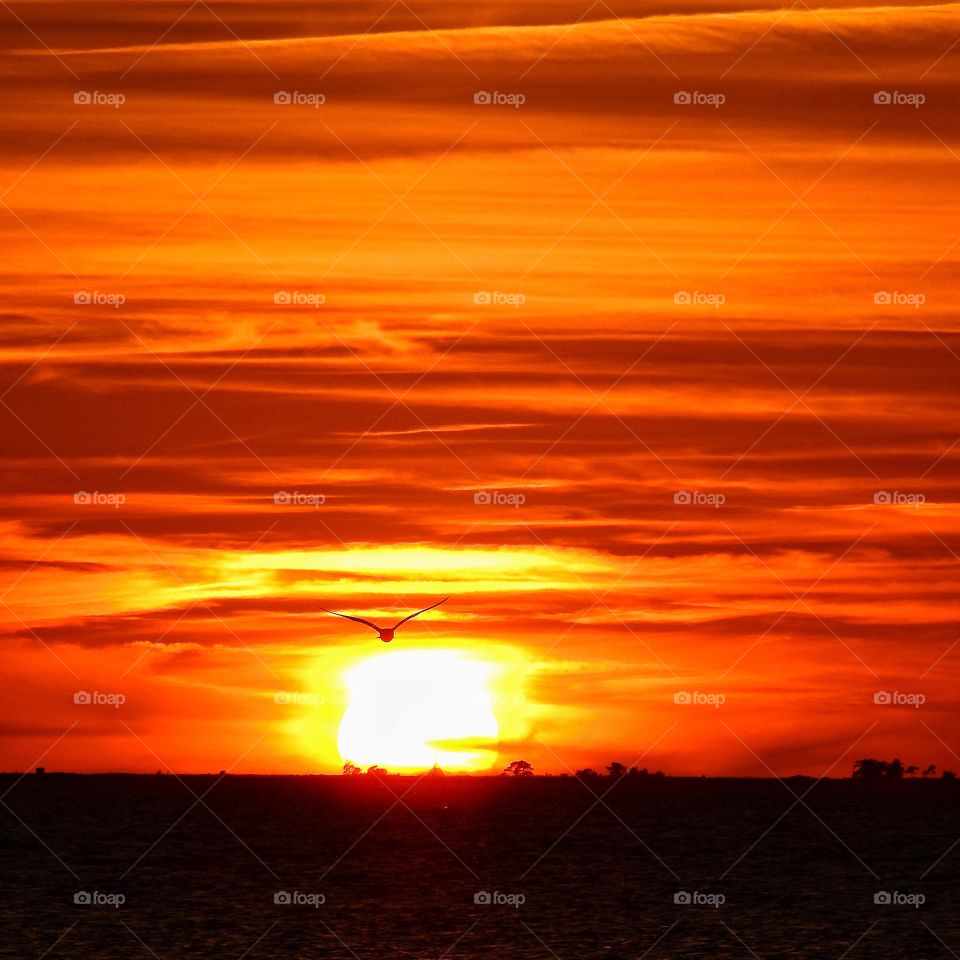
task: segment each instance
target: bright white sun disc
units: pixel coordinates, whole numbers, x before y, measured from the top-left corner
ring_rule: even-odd
[[[438,764],[445,769],[476,770],[488,768],[496,759],[496,750],[477,748],[476,741],[496,743],[498,726],[487,684],[493,667],[451,650],[393,650],[369,657],[343,675],[349,694],[348,706],[339,729],[338,746],[342,758],[363,767],[376,764],[391,770],[422,770]]]

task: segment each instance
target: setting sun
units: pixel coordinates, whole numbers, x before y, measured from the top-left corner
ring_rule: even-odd
[[[402,650],[369,657],[343,676],[349,693],[348,705],[339,729],[338,746],[342,759],[363,766],[377,764],[392,770],[422,770],[435,764],[450,770],[479,770],[489,768],[497,758],[498,725],[488,684],[494,666],[451,650]]]

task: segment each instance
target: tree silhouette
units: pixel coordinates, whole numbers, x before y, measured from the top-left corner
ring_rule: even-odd
[[[344,776],[356,776],[362,774],[362,769],[349,760],[348,760],[344,763],[342,772]]]
[[[954,781],[957,779],[957,775],[954,771],[948,770],[944,770],[941,776],[942,780],[950,781]]]
[[[531,777],[534,773],[532,764],[525,760],[515,760],[508,764],[503,773],[504,776],[522,777]]]
[[[866,758],[855,761],[853,771],[853,778],[867,780],[877,780],[883,778],[886,774],[888,766],[888,762],[869,758]]]
[[[896,757],[890,762],[871,758],[865,758],[854,762],[852,778],[873,781],[883,779],[900,781],[906,776],[911,777],[920,771],[919,766],[912,764],[905,768],[902,762]],[[937,769],[936,765],[931,764],[922,771],[922,776],[926,778],[935,776]],[[943,778],[949,780],[953,776],[946,776],[950,771],[944,771]]]
[[[610,777],[616,779],[622,777],[627,771],[626,765],[615,761],[607,766],[607,770]]]
[[[369,767],[366,772],[366,775],[382,777],[388,774],[387,770],[375,764]]]

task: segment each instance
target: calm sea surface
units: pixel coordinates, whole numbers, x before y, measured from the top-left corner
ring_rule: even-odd
[[[956,958],[960,951],[960,785],[936,782],[869,785],[847,781],[740,781],[677,779],[582,783],[574,779],[410,778],[146,776],[47,776],[0,776],[2,875],[2,958],[250,958],[498,958],[739,958]],[[878,892],[893,902],[875,903]]]

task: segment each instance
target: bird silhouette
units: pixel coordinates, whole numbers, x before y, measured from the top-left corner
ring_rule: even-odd
[[[392,627],[382,627],[364,618],[353,616],[322,608],[323,611],[370,627],[378,633],[380,639],[387,644],[392,641],[398,628],[403,624],[425,612],[438,606],[450,598],[448,596],[434,604],[411,614],[402,619]]]

